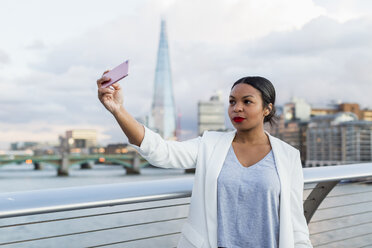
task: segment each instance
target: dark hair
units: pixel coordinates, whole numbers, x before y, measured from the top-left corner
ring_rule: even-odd
[[[275,89],[272,83],[267,79],[262,77],[256,76],[252,76],[248,77],[244,77],[235,82],[232,87],[231,90],[237,85],[243,83],[251,85],[253,87],[259,91],[260,91],[263,102],[263,108],[268,107],[269,104],[272,103],[272,108],[270,112],[264,119],[264,123],[269,122],[271,126],[276,123],[279,118],[279,117],[274,114],[276,114],[275,99],[276,96]]]

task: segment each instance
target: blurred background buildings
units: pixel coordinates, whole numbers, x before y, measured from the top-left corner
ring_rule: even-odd
[[[355,103],[333,103],[329,106],[321,107],[312,107],[303,100],[294,97],[291,101],[283,106],[283,113],[280,114],[280,119],[275,127],[271,127],[266,124],[266,129],[273,135],[285,141],[300,150],[302,163],[306,167],[366,162],[372,160],[372,110],[368,109],[360,109],[359,104]]]
[[[224,104],[222,100],[222,93],[220,90],[210,97],[209,101],[198,101],[198,135],[202,135],[205,130],[223,131],[226,129],[225,124],[225,108]]]

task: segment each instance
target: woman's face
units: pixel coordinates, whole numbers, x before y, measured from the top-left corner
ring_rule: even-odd
[[[268,108],[263,109],[263,101],[261,96],[261,92],[256,89],[252,86],[244,83],[240,83],[235,86],[230,92],[228,113],[231,121],[234,127],[238,130],[249,130],[255,128],[260,125],[264,126],[263,125],[264,117],[270,113]],[[272,104],[270,103],[269,107],[271,108]]]

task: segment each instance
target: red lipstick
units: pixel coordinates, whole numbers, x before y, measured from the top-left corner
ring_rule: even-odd
[[[233,119],[234,121],[239,123],[243,121],[244,119],[245,121],[245,118],[239,117],[234,117]]]

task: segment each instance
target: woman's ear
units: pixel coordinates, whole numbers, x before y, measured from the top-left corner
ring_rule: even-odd
[[[268,115],[271,113],[272,109],[272,103],[271,103],[266,107],[265,114]]]

